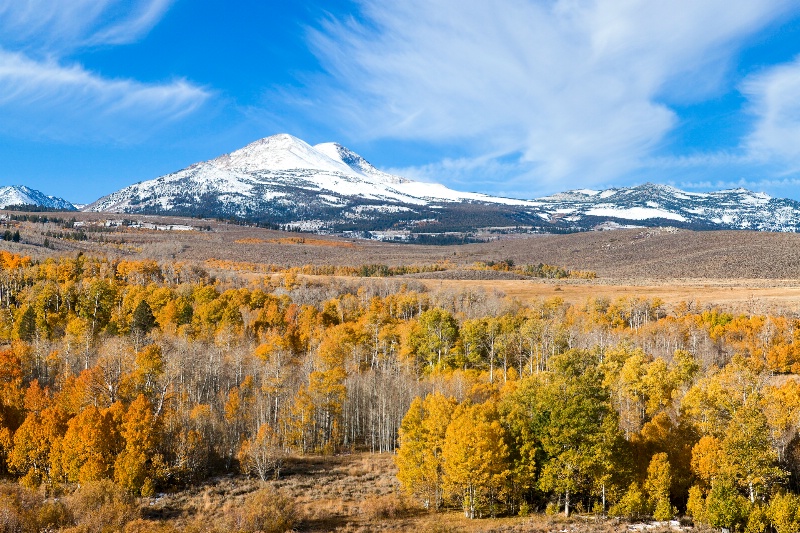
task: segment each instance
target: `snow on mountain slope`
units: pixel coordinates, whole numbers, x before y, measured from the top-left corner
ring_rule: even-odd
[[[25,186],[17,185],[15,186],[4,186],[0,187],[0,208],[16,205],[34,205],[47,208],[73,211],[77,209],[73,204],[61,198],[53,196],[49,196],[39,191]]]
[[[336,172],[357,175],[348,165],[339,160],[332,158],[301,140],[288,134],[278,134],[254,142],[238,150],[221,156],[209,162],[220,169],[233,170],[249,173],[261,171],[271,171],[305,169],[313,169],[325,172]]]
[[[240,149],[203,163],[198,163],[178,172],[133,185],[102,198],[84,209],[90,211],[116,211],[127,212],[147,210],[184,211],[191,209],[191,203],[211,203],[241,217],[269,207],[263,204],[303,191],[304,201],[321,205],[342,206],[361,200],[425,206],[433,202],[479,202],[509,205],[530,205],[525,201],[456,191],[439,184],[418,182],[385,173],[375,168],[359,155],[336,143],[325,143],[313,147],[301,140],[288,134],[278,134],[254,142]]]
[[[679,214],[660,209],[649,207],[623,207],[614,206],[610,207],[595,207],[587,210],[585,214],[591,216],[608,217],[631,220],[664,219],[685,222],[687,219]]]
[[[568,191],[532,200],[519,200],[453,190],[440,184],[415,181],[381,171],[357,154],[337,143],[324,143],[313,146],[289,134],[279,134],[256,141],[238,150],[165,176],[135,184],[100,199],[84,208],[89,211],[144,212],[196,216],[232,216],[315,229],[358,231],[391,230],[445,232],[471,231],[479,227],[509,228],[513,231],[570,231],[634,225],[674,225],[697,229],[746,229],[776,231],[800,231],[800,203],[742,189],[702,193],[684,191],[665,185],[650,184],[601,190],[583,189]]]
[[[670,186],[648,183],[640,186],[625,188],[614,188],[601,191],[579,190],[568,191],[537,199],[537,206],[552,219],[569,215],[570,222],[588,228],[597,218],[616,220],[646,222],[663,221],[667,224],[671,221],[708,229],[745,229],[795,232],[800,230],[800,203],[787,199],[777,199],[763,193],[756,193],[742,188],[705,193],[687,192]]]
[[[340,162],[345,165],[350,169],[365,177],[373,177],[386,184],[394,184],[411,183],[411,180],[402,177],[389,174],[378,170],[362,157],[354,152],[339,144],[340,143],[330,143],[323,143],[315,145],[314,148],[334,160]]]

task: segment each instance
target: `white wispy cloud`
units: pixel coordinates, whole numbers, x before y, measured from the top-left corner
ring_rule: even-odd
[[[0,51],[0,115],[7,131],[11,126],[23,134],[64,138],[95,138],[109,136],[116,139],[129,138],[136,130],[179,118],[196,109],[210,96],[207,91],[181,80],[165,84],[146,84],[130,80],[114,80],[101,77],[84,69],[80,65],[65,66],[51,61],[37,62],[19,54]]]
[[[679,120],[669,103],[699,101],[718,91],[727,80],[729,66],[744,39],[785,14],[793,6],[789,0],[704,0],[677,0],[673,2],[560,0],[549,2],[510,0],[501,3],[459,0],[386,2],[361,0],[361,19],[329,20],[309,33],[313,47],[335,85],[330,89],[315,89],[316,98],[327,103],[333,119],[377,138],[401,138],[446,143],[462,142],[478,155],[474,162],[490,164],[485,155],[515,156],[522,177],[570,187],[591,185],[642,167]]]
[[[517,191],[508,190],[504,191],[496,187],[498,180],[502,180],[511,173],[519,171],[519,162],[505,162],[489,155],[475,157],[448,158],[422,165],[387,168],[386,172],[425,182],[438,182],[444,174],[448,177],[451,185],[461,189],[473,192],[480,192],[492,188],[497,194],[516,194]],[[480,175],[480,179],[476,179],[476,174]]]
[[[789,168],[788,172],[800,170],[800,56],[791,63],[775,66],[748,78],[743,85],[742,91],[748,98],[751,104],[750,110],[756,119],[753,130],[746,139],[746,148],[752,157],[759,160],[770,161],[777,158],[785,162]]]
[[[98,140],[128,141],[140,139],[154,129],[192,113],[205,103],[212,94],[209,90],[182,79],[155,83],[146,83],[131,79],[110,78],[88,70],[68,57],[77,50],[101,45],[108,46],[133,42],[147,33],[163,16],[173,0],[30,0],[23,2],[0,0],[0,121],[3,134],[54,138],[60,140]]]
[[[0,0],[0,42],[8,49],[24,49],[60,55],[80,47],[105,44],[112,45],[132,42],[148,32],[163,16],[174,0]]]
[[[757,192],[774,191],[779,195],[784,196],[786,191],[795,190],[800,186],[800,178],[775,178],[753,179],[740,178],[728,180],[723,179],[715,180],[693,180],[676,181],[669,183],[672,185],[682,189],[694,191],[711,191],[743,188]]]

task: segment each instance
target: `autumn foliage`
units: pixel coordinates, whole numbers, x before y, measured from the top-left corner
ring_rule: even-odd
[[[274,277],[253,276],[216,280],[198,265],[76,257],[36,262],[0,251],[0,469],[28,489],[75,492],[82,505],[108,506],[109,520],[127,520],[130,498],[188,486],[218,473],[241,472],[267,480],[279,476],[288,454],[333,454],[353,450],[394,452],[403,489],[427,509],[459,508],[470,518],[553,510],[665,519],[685,514],[714,527],[789,530],[800,520],[791,510],[800,489],[800,379],[800,321],[792,315],[734,315],[717,308],[696,309],[688,304],[669,309],[660,301],[630,297],[614,301],[593,299],[576,306],[553,298],[530,306],[479,291],[428,292],[408,281],[315,282],[303,268]],[[244,513],[237,528],[261,528],[264,516]],[[8,508],[24,493],[9,491]]]

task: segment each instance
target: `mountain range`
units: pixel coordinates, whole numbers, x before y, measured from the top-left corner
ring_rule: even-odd
[[[648,183],[636,187],[599,190],[579,189],[527,201],[453,190],[439,184],[416,181],[380,171],[358,154],[335,142],[312,146],[288,134],[278,134],[257,141],[235,151],[164,176],[130,185],[83,207],[85,211],[227,218],[231,217],[288,228],[404,240],[423,235],[471,234],[477,231],[555,233],[636,226],[673,226],[694,229],[741,229],[800,232],[800,202],[739,189],[706,193],[686,192],[673,187]],[[25,187],[0,188],[0,206],[25,203],[74,210],[72,204]]]

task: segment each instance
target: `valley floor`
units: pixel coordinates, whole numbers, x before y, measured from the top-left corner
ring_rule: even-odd
[[[537,514],[525,517],[466,519],[458,509],[436,513],[428,512],[401,494],[392,454],[357,453],[330,457],[295,457],[289,460],[279,479],[265,484],[292,498],[297,508],[297,520],[293,530],[299,532],[341,532],[408,531],[437,533],[464,532],[563,532],[586,533],[593,532],[618,533],[639,529],[649,531],[673,531],[669,527],[627,523],[611,519],[598,519],[592,516],[575,516],[568,520],[562,517]],[[141,499],[141,532],[150,531],[147,527],[171,526],[181,530],[203,524],[207,526],[224,525],[231,509],[244,507],[248,496],[266,485],[255,479],[236,476],[215,479],[186,491]]]
[[[659,280],[654,279],[578,280],[495,280],[488,283],[483,280],[444,280],[419,279],[429,290],[476,290],[497,291],[527,304],[556,296],[571,304],[584,304],[589,298],[615,300],[619,298],[632,296],[649,299],[660,299],[671,308],[683,303],[698,308],[718,306],[734,312],[753,314],[792,312],[800,312],[800,280],[726,279],[681,279]]]

